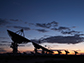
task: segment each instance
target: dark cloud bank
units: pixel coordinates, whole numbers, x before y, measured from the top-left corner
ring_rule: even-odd
[[[62,43],[66,44],[64,43],[69,44],[74,44],[79,43],[84,41],[84,37],[81,37],[77,35],[73,36],[52,36],[42,39],[40,43],[46,43],[44,42],[51,43],[59,43],[59,44],[61,43],[64,44]],[[39,40],[32,40],[35,42],[39,43],[40,38]]]
[[[63,43],[74,44],[79,43],[83,41],[84,41],[84,38],[83,37],[75,36],[53,36],[49,37],[42,40],[49,43]]]

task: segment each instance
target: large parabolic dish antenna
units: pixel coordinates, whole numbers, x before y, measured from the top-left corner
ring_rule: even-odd
[[[26,38],[15,33],[9,30],[7,30],[9,35],[14,42],[18,43],[18,44],[32,42]]]
[[[9,35],[13,41],[14,42],[12,42],[10,47],[13,49],[13,54],[16,54],[18,51],[18,44],[31,42],[31,41],[20,35],[13,32],[9,30],[7,30],[7,31]],[[19,30],[22,32],[23,32],[23,29]]]
[[[31,42],[30,40],[18,34],[16,34],[16,33],[9,30],[7,30],[7,31],[9,35],[13,41],[13,44],[12,42],[10,47],[13,49],[13,53],[16,54],[18,51],[18,44]],[[36,43],[33,42],[32,43],[36,49],[42,49],[44,51],[48,52],[53,53],[53,51],[49,50],[46,48]],[[20,31],[23,30],[22,28]]]
[[[35,48],[37,49],[41,49],[47,52],[53,53],[54,52],[40,45],[33,42],[32,42]]]

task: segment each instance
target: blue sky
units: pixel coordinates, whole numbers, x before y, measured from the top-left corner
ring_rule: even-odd
[[[42,37],[45,37],[46,35],[46,38],[49,37],[51,38],[52,36],[56,37],[55,36],[59,37],[57,36],[63,36],[61,37],[68,36],[74,36],[74,38],[76,34],[79,35],[83,34],[82,35],[83,38],[84,31],[83,26],[84,26],[83,22],[84,24],[84,16],[83,18],[84,14],[84,0],[0,0],[0,24],[1,22],[0,27],[0,40],[2,45],[2,41],[12,42],[9,36],[8,35],[6,30],[8,29],[15,32],[16,31],[22,28],[26,28],[28,29],[24,30],[25,33],[25,37],[29,39],[38,39]],[[61,47],[61,44],[56,42],[55,44],[59,46],[59,47],[56,48],[60,49],[58,48],[63,48],[63,47],[66,48],[66,47],[70,50],[74,49],[78,49],[78,46],[74,45],[75,48],[69,48],[72,47],[73,46],[67,43],[63,42],[63,45],[67,45],[66,46],[67,47],[64,46]],[[44,28],[48,25],[46,24],[51,23],[54,22],[54,23],[50,25],[52,25],[56,23],[57,23],[57,26],[55,27],[51,26],[50,28]],[[64,32],[67,31],[68,33],[74,31],[75,31],[72,35],[71,33],[69,34],[63,34],[62,31]],[[79,49],[83,50],[82,47],[83,46],[79,44],[82,42],[77,42],[79,43],[74,43],[80,45]],[[0,46],[1,48],[6,50],[6,46],[2,47],[3,46]],[[50,30],[53,28],[57,28],[57,30]],[[60,30],[58,29],[61,27],[65,27]],[[46,26],[43,26],[43,22],[46,25]],[[52,46],[52,44],[48,44],[51,46]],[[40,26],[38,25],[36,24],[40,24]],[[31,46],[29,47],[33,49]],[[4,38],[5,36],[5,40]],[[79,36],[78,38],[80,38]],[[58,42],[60,42],[59,40]],[[73,44],[72,42],[71,44]],[[41,45],[43,45],[42,43]],[[9,47],[8,45],[7,47]],[[27,46],[26,48],[28,48]],[[56,49],[55,47],[54,49]],[[81,33],[78,33],[79,32]],[[83,42],[82,43],[83,45]]]

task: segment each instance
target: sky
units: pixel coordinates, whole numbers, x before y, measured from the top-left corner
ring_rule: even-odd
[[[10,47],[11,43],[13,42],[9,36],[7,32],[7,29],[12,31],[15,32],[21,29],[25,30],[24,31],[25,37],[28,39],[40,44],[41,45],[45,47],[45,44],[46,45],[48,49],[53,50],[67,50],[71,52],[71,53],[75,53],[72,51],[76,50],[80,53],[84,53],[84,27],[83,29],[84,23],[84,0],[0,0],[0,53],[4,53],[13,51],[12,50]],[[30,42],[26,44],[19,44],[19,48],[18,48],[20,52],[22,52],[26,51],[27,52],[35,50],[31,42]],[[38,42],[40,39],[41,43]]]

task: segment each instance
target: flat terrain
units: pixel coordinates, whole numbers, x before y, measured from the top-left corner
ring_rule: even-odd
[[[84,63],[84,55],[66,55],[68,56],[64,55],[29,55],[25,54],[21,55],[14,55],[7,54],[3,55],[0,55],[0,63],[75,63],[73,62],[77,63],[81,62],[79,63]]]

